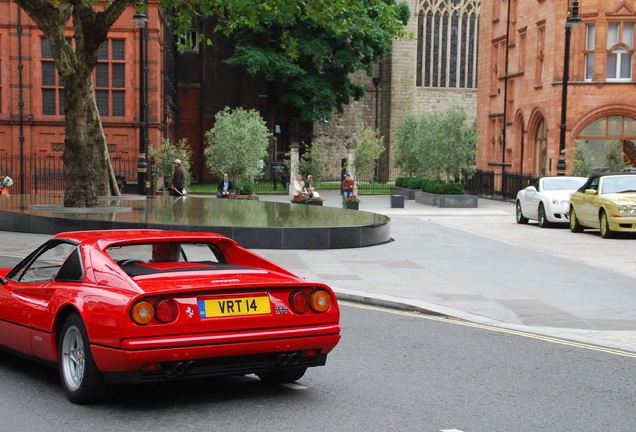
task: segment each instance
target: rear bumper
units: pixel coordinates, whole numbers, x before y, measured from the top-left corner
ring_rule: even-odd
[[[150,371],[108,372],[102,374],[105,382],[113,384],[146,383],[179,379],[234,375],[244,375],[265,372],[282,371],[288,369],[306,368],[326,365],[327,354],[321,354],[310,356],[303,355],[304,351],[294,351],[284,353],[272,354],[260,354],[202,359],[180,362],[162,362],[160,368]]]
[[[320,333],[317,328],[279,332],[261,332],[246,334],[208,335],[195,335],[138,340],[125,342],[122,349],[92,345],[91,350],[95,363],[107,382],[116,383],[127,383],[157,381],[185,377],[245,374],[286,368],[319,366],[325,364],[327,354],[332,351],[340,339],[340,327],[336,325],[320,326]],[[149,363],[154,365],[153,370],[148,370]]]

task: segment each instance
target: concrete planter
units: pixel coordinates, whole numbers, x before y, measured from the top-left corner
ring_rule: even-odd
[[[359,210],[359,202],[352,202],[348,201],[343,203],[343,209]]]
[[[323,201],[292,201],[293,204],[314,205],[317,206],[323,206]]]
[[[391,194],[394,195],[401,195],[405,196],[405,199],[409,200],[413,200],[415,199],[415,195],[416,189],[410,189],[401,187],[393,186],[395,187],[391,187]]]
[[[421,191],[417,191],[415,194],[415,200],[416,202],[432,206],[436,206],[442,208],[478,208],[478,197],[474,195],[433,194]]]
[[[404,208],[405,195],[391,195],[391,208]]]

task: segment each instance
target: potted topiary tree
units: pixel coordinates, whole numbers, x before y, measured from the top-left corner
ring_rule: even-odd
[[[245,110],[239,107],[233,110],[227,107],[216,114],[214,127],[206,132],[206,146],[204,153],[206,164],[212,172],[221,175],[225,172],[234,183],[237,194],[251,194],[252,191],[247,191],[247,187],[257,177],[262,174],[263,166],[263,161],[267,155],[267,150],[271,136],[265,122],[256,110]]]

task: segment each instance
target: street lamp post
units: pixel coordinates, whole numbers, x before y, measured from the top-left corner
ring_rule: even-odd
[[[559,156],[557,164],[557,175],[566,175],[566,170],[565,142],[567,123],[566,125],[567,109],[567,91],[569,75],[569,67],[570,47],[571,31],[573,24],[580,23],[579,10],[579,2],[576,0],[571,0],[568,6],[568,16],[565,25],[565,44],[564,53],[562,94],[561,115],[560,131],[559,150]]]
[[[148,170],[148,135],[146,93],[146,55],[145,44],[147,28],[146,29],[147,17],[144,13],[135,13],[133,19],[140,31],[139,40],[139,138],[138,173],[138,195],[147,195],[146,183]]]

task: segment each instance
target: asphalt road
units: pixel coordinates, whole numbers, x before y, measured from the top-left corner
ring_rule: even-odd
[[[3,386],[0,394],[1,432],[26,431],[50,432],[59,431],[195,431],[391,431],[533,432],[540,431],[633,431],[636,427],[635,395],[636,355],[571,344],[458,321],[392,310],[382,310],[344,303],[342,307],[343,340],[323,367],[311,369],[297,384],[288,386],[266,385],[253,376],[122,387],[112,401],[100,405],[80,406],[69,403],[63,394],[56,371],[9,356],[0,356],[0,377]]]

